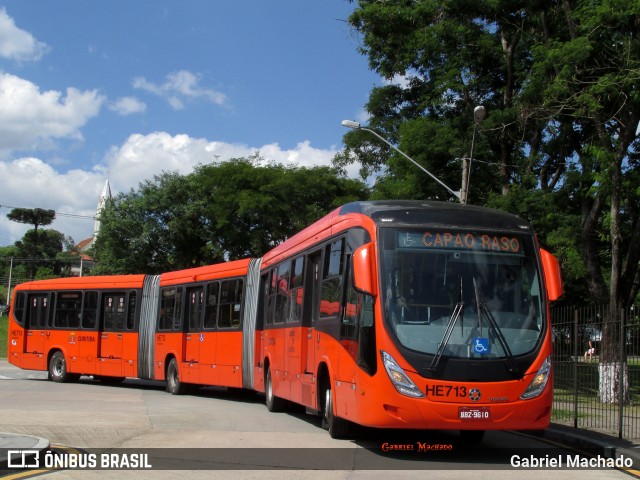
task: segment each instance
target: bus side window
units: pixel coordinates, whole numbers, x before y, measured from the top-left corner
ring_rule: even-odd
[[[126,325],[126,330],[133,330],[135,325],[136,312],[137,304],[137,292],[133,289],[129,294]]]
[[[218,322],[218,328],[236,328],[240,326],[242,294],[243,290],[243,279],[236,279],[221,282],[220,305],[220,310]]]
[[[182,287],[177,287],[176,292],[175,314],[173,320],[173,331],[181,331],[183,324],[182,311],[183,295],[183,291]]]
[[[16,295],[14,304],[13,313],[14,317],[18,324],[24,325],[24,318],[26,295],[24,292],[20,292]]]
[[[172,329],[173,323],[173,318],[175,306],[176,291],[176,287],[169,287],[161,289],[161,299],[160,312],[158,322],[158,331],[168,331]]]
[[[291,261],[287,261],[279,265],[277,269],[275,305],[274,323],[283,323],[288,321],[290,286],[290,281]]]
[[[275,297],[277,293],[276,286],[277,288],[277,270],[274,268],[266,274],[262,276],[263,289],[264,323],[266,325],[273,325],[275,304]]]
[[[344,248],[345,240],[342,238],[326,246],[322,281],[320,305],[320,319],[339,318],[341,313],[340,308],[342,298],[344,265]]]
[[[291,272],[291,276],[289,294],[289,313],[287,322],[301,322],[302,320],[304,300],[304,277],[304,257],[299,257],[294,260]]]
[[[82,292],[78,291],[74,292],[64,291],[66,292],[58,292],[55,304],[54,320],[53,325],[56,328],[69,328],[76,329],[80,327],[80,322],[82,302]]]
[[[219,286],[219,282],[215,281],[216,282],[210,282],[207,286],[206,302],[205,307],[204,330],[214,330],[217,324],[218,312]]]
[[[84,293],[84,297],[82,313],[82,328],[87,329],[94,329],[96,325],[98,302],[98,291],[88,291]]]

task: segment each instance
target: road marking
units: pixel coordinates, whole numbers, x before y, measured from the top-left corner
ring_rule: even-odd
[[[13,378],[9,377],[5,377],[7,376],[0,375],[0,380],[10,380]]]

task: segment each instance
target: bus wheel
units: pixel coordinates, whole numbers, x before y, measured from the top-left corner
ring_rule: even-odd
[[[460,433],[463,442],[470,444],[480,443],[483,439],[485,432],[484,430],[461,430]]]
[[[322,427],[328,430],[331,437],[335,439],[345,438],[349,435],[350,425],[348,421],[336,416],[333,411],[333,397],[330,382],[325,383],[323,395],[324,401],[322,405]]]
[[[186,384],[182,383],[179,378],[179,374],[178,365],[176,359],[172,358],[167,368],[167,391],[174,395],[183,395],[186,391]]]
[[[52,381],[60,383],[68,382],[73,381],[79,379],[79,375],[71,374],[67,371],[66,360],[63,353],[60,351],[56,351],[52,356],[49,362],[49,377]]]
[[[285,406],[285,401],[282,399],[274,395],[272,378],[270,369],[268,366],[265,377],[265,395],[266,405],[269,412],[278,412],[284,410]]]

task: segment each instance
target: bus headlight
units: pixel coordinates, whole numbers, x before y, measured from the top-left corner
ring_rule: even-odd
[[[406,396],[417,398],[421,398],[425,396],[422,392],[406,374],[403,370],[389,354],[384,351],[381,351],[382,360],[386,370],[394,386],[398,392]]]
[[[543,392],[551,373],[551,356],[547,357],[529,385],[520,398],[525,400],[537,397]]]

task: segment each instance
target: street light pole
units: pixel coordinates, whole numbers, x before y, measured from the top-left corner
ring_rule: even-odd
[[[474,126],[470,154],[469,158],[467,163],[467,158],[463,158],[463,169],[461,191],[461,196],[460,200],[462,204],[466,204],[468,199],[470,180],[471,167],[475,143],[476,134],[478,126],[484,119],[486,115],[486,110],[484,106],[481,105],[474,108]]]
[[[375,131],[371,129],[363,127],[357,122],[348,120],[344,120],[340,123],[345,127],[353,129],[366,131],[372,134],[381,140],[416,166],[428,175],[446,189],[451,194],[461,201],[461,196],[460,192],[455,192],[434,175],[419,164]]]

